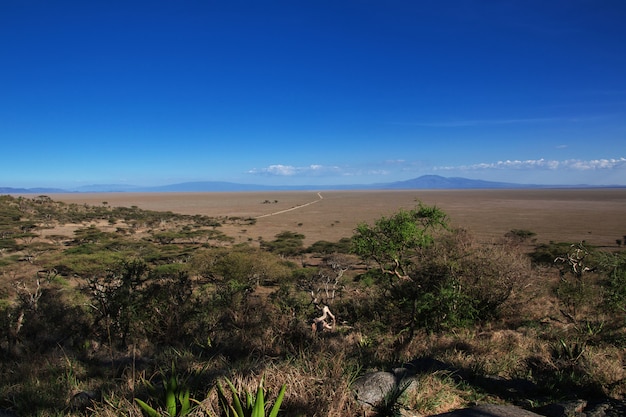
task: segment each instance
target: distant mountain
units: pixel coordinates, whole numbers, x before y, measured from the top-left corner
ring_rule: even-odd
[[[160,186],[149,187],[145,188],[146,191],[155,192],[224,192],[247,191],[252,191],[275,190],[277,187],[250,184],[244,184],[225,182],[206,181],[204,182],[190,182]]]
[[[552,185],[521,184],[468,179],[460,177],[444,177],[436,175],[426,175],[399,182],[372,184],[334,185],[269,186],[254,184],[243,184],[227,182],[208,181],[198,182],[189,182],[159,186],[138,186],[123,184],[96,184],[84,186],[69,190],[53,188],[22,188],[0,187],[0,194],[44,194],[77,192],[88,193],[125,192],[225,192],[266,191],[273,190],[277,191],[332,190],[405,190],[420,189],[424,190],[443,189],[524,189],[557,188],[626,188],[626,186]]]
[[[380,184],[386,189],[391,189],[395,190],[406,189],[508,189],[531,188],[544,188],[545,186],[526,184],[521,184],[502,182],[497,182],[481,180],[476,180],[459,177],[444,177],[436,175],[425,175],[420,177],[408,180],[384,184]]]
[[[434,175],[426,175],[409,180],[389,183],[369,184],[335,185],[327,185],[267,186],[252,184],[242,184],[226,182],[192,182],[145,188],[143,191],[160,192],[219,192],[281,190],[285,191],[292,190],[369,190],[438,189],[495,189],[518,188],[538,188],[543,186],[476,180],[461,178],[450,178]]]
[[[133,192],[142,187],[139,187],[134,185],[122,184],[93,184],[89,185],[81,186],[72,190],[73,192],[92,193],[115,192]]]
[[[65,190],[56,188],[20,188],[4,187],[0,187],[0,194],[45,194],[62,193],[66,193],[69,191]]]

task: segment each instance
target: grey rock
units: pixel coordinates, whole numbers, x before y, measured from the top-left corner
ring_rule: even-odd
[[[593,405],[586,409],[585,412],[586,417],[598,417],[623,416],[626,411],[626,407],[620,411],[616,407],[612,406],[610,402],[604,401]]]
[[[578,399],[569,401],[547,405],[536,409],[537,412],[547,417],[622,417],[626,415],[626,402],[608,399],[593,402],[589,402],[585,400]]]
[[[381,405],[385,399],[397,386],[397,378],[392,372],[372,372],[364,375],[356,380],[353,384],[352,388],[355,393],[357,401],[361,405],[367,408],[371,408]]]
[[[547,405],[540,408],[536,411],[547,417],[584,417],[583,411],[587,405],[587,402],[584,400],[573,400],[564,402]]]
[[[621,417],[626,416],[626,400],[603,399],[605,400],[593,402],[588,404],[583,413],[585,417]]]
[[[98,398],[98,393],[94,391],[82,391],[75,394],[70,400],[69,404],[71,409],[76,410],[84,410],[88,407],[92,405]]]
[[[366,410],[371,410],[380,407],[397,407],[401,408],[404,393],[417,389],[417,381],[413,373],[409,370],[405,368],[397,368],[390,372],[370,372],[357,379],[352,386],[357,402]]]
[[[540,415],[515,406],[505,405],[500,405],[486,404],[469,408],[461,409],[446,413],[436,415],[431,417],[543,417]]]

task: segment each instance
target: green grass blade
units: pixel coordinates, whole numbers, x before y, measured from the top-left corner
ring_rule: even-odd
[[[262,379],[257,390],[257,392],[252,412],[252,417],[264,417],[264,409],[265,405],[264,402],[263,383],[263,379]]]
[[[135,397],[135,401],[149,417],[160,417],[160,414],[153,408],[143,401]]]
[[[176,395],[175,391],[176,391],[177,384],[175,378],[171,376],[169,383],[166,388],[165,400],[166,410],[170,417],[175,417],[177,413]]]
[[[224,390],[221,384],[222,383],[217,382],[217,387],[218,401],[224,414],[224,415],[229,416],[229,404]]]
[[[181,407],[179,414],[180,417],[184,417],[185,416],[191,411],[190,394],[190,390],[186,389],[184,392],[180,392],[178,396],[178,402],[180,403]]]
[[[233,407],[237,417],[245,417],[244,411],[236,389],[232,383],[227,377],[226,381],[230,388],[232,393],[233,403]]]
[[[283,384],[276,399],[268,417],[277,417],[278,413],[286,391],[286,384]]]
[[[254,403],[254,400],[251,393],[250,392],[246,392],[246,409],[251,411]]]

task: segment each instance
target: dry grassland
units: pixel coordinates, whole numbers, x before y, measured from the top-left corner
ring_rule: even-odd
[[[185,193],[116,193],[94,194],[52,194],[51,198],[69,203],[97,205],[105,202],[111,206],[136,206],[142,209],[219,217],[258,217],[256,224],[242,227],[234,225],[225,226],[222,231],[240,241],[263,239],[270,240],[281,231],[293,231],[306,235],[305,246],[320,240],[334,241],[351,235],[358,222],[372,222],[379,217],[391,214],[402,208],[409,209],[414,207],[418,200],[428,205],[436,205],[448,214],[454,226],[467,229],[481,241],[487,242],[500,238],[513,228],[534,231],[538,242],[545,243],[550,241],[573,242],[584,240],[593,245],[615,247],[616,241],[626,235],[626,189],[558,189],[554,190],[441,190],[387,191],[323,191],[319,194],[313,191],[281,192]]]

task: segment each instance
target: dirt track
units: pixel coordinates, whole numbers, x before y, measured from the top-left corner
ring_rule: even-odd
[[[319,198],[319,199],[303,204],[287,209],[274,212],[257,216],[254,218],[257,219],[271,216],[278,215],[295,210],[302,209],[300,208],[306,207],[312,204],[317,203],[323,199],[322,193],[318,192],[317,194]]]

